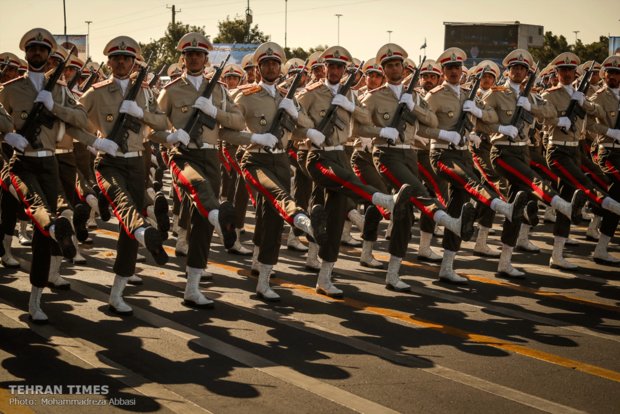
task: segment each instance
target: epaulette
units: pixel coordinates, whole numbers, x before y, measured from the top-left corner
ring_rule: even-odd
[[[106,86],[112,83],[114,79],[110,78],[92,85],[93,88],[96,89]]]
[[[387,88],[387,84],[383,84],[385,85],[382,85],[377,88],[370,90],[366,91],[368,92],[366,93],[373,94],[377,92],[386,88]]]
[[[247,84],[245,85],[239,86],[238,88],[244,96],[248,96],[256,93],[262,90],[261,86],[257,84]]]
[[[288,91],[288,89],[287,88],[282,86],[278,86],[278,91],[283,97],[287,95]]]
[[[434,94],[434,93],[438,92],[443,89],[443,85],[439,85],[429,91],[430,94]]]
[[[67,86],[67,83],[63,80],[58,80],[57,83],[57,85],[63,86]]]
[[[180,76],[175,79],[171,81],[164,86],[164,89],[166,89],[175,84],[183,78]]]
[[[2,86],[6,86],[17,81],[22,80],[20,79],[25,79],[24,75],[18,77],[8,81],[4,83],[2,83]]]
[[[496,92],[494,91],[498,91],[500,92],[508,90],[508,88],[506,86],[502,85],[491,86],[491,91]]]
[[[308,91],[312,91],[312,90],[316,89],[322,85],[323,85],[323,83],[320,79],[319,81],[314,82],[306,86],[306,90]]]
[[[555,86],[547,89],[546,92],[549,92],[557,90],[562,88],[562,86],[563,85],[559,84]]]

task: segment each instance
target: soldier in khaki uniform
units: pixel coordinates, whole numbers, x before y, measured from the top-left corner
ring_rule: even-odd
[[[162,246],[163,238],[159,231],[149,225],[140,213],[145,206],[145,170],[142,158],[144,128],[166,129],[165,115],[158,111],[156,102],[148,102],[144,93],[138,93],[135,101],[123,99],[134,84],[130,78],[131,71],[141,50],[137,42],[132,37],[120,36],[111,40],[104,48],[104,55],[108,56],[108,65],[112,70],[112,76],[107,80],[93,85],[80,99],[88,114],[89,122],[89,132],[103,137],[96,141],[104,154],[99,154],[95,162],[96,178],[99,187],[119,221],[121,229],[117,245],[117,254],[113,269],[115,276],[109,299],[110,310],[120,315],[131,315],[132,308],[124,302],[122,294],[129,277],[134,276],[137,253],[139,244],[148,249],[158,265],[165,264],[169,258]],[[126,152],[121,152],[118,145],[109,136],[117,119],[123,112],[139,121],[141,127],[138,133],[128,129]],[[142,83],[142,89],[148,88],[148,84]]]
[[[276,301],[281,298],[269,287],[269,278],[273,267],[277,262],[284,219],[289,224],[302,230],[322,245],[326,238],[326,215],[322,206],[314,206],[310,219],[306,212],[298,206],[290,195],[290,164],[286,150],[291,133],[286,132],[279,140],[269,132],[277,112],[280,108],[293,119],[297,127],[306,128],[313,125],[308,116],[298,109],[294,99],[283,98],[276,84],[279,77],[281,65],[285,58],[284,50],[275,42],[267,42],[260,45],[254,53],[254,59],[262,79],[258,84],[242,86],[240,94],[236,98],[236,102],[244,116],[248,132],[236,131],[227,131],[223,138],[243,139],[248,145],[242,160],[241,165],[245,180],[259,193],[257,225],[254,237],[256,263],[259,271],[258,282],[256,291],[258,296],[268,301]]]
[[[472,197],[476,200],[479,210],[490,209],[503,215],[508,220],[520,223],[527,198],[525,193],[518,194],[513,203],[508,203],[502,200],[500,194],[482,184],[474,172],[472,156],[465,144],[469,141],[479,145],[480,138],[475,135],[461,136],[461,132],[455,130],[462,110],[486,122],[496,122],[498,116],[488,108],[479,108],[476,103],[468,99],[468,91],[461,87],[460,80],[462,73],[462,65],[466,58],[465,52],[458,48],[449,48],[441,54],[437,60],[441,64],[445,80],[441,85],[431,91],[425,98],[431,108],[436,114],[439,122],[436,128],[421,127],[420,134],[434,140],[431,144],[431,160],[434,170],[449,182],[450,200],[448,204],[448,213],[453,217],[458,216],[462,205]],[[443,243],[444,254],[439,274],[440,278],[453,283],[466,283],[467,279],[457,275],[453,268],[453,261],[461,243],[461,237],[452,231],[444,233]]]
[[[5,83],[20,76],[19,74],[20,60],[17,56],[12,53],[8,52],[0,53],[0,71],[1,75],[0,79],[0,83]]]
[[[370,113],[370,123],[356,123],[356,130],[362,135],[372,137],[374,146],[373,155],[374,165],[386,182],[397,190],[407,183],[413,190],[411,200],[414,206],[422,212],[422,221],[437,222],[467,240],[471,237],[473,230],[474,209],[470,203],[464,203],[460,219],[451,218],[439,203],[431,198],[427,190],[418,177],[418,163],[414,148],[415,134],[420,124],[430,128],[437,127],[437,118],[415,91],[411,94],[407,93],[403,84],[403,63],[407,55],[406,51],[398,45],[390,43],[381,47],[377,53],[376,60],[383,68],[387,81],[384,85],[369,92],[361,102]],[[400,280],[398,274],[401,262],[406,253],[407,243],[411,236],[412,214],[408,214],[401,223],[397,223],[392,232],[389,251],[391,255],[386,278],[386,286],[400,291],[409,290],[410,286]],[[402,102],[416,118],[415,124],[407,124],[402,132],[391,126],[393,117]],[[434,225],[425,226],[421,224],[422,234],[426,228],[430,229],[425,238],[430,242]],[[401,232],[405,232],[403,236],[397,236]]]
[[[65,124],[80,128],[86,126],[87,119],[84,109],[73,100],[63,100],[63,95],[69,93],[62,84],[54,85],[51,92],[44,90],[47,80],[45,70],[48,58],[57,46],[52,35],[45,29],[37,28],[29,31],[21,38],[20,49],[25,51],[29,67],[27,74],[8,83],[0,91],[0,103],[12,117],[15,131],[4,134],[4,142],[16,149],[11,160],[10,173],[11,184],[35,226],[32,245],[33,257],[30,273],[30,281],[32,285],[29,306],[29,317],[36,323],[46,323],[48,319],[39,306],[43,288],[47,285],[51,259],[51,255],[57,256],[61,254],[70,259],[75,256],[75,248],[72,241],[73,232],[70,221],[65,217],[56,217],[56,207],[58,192],[58,167],[54,154],[58,136],[62,136],[62,130]],[[52,127],[41,126],[40,132],[31,142],[19,133],[33,108],[33,104],[40,103],[53,119]],[[35,148],[31,145],[38,141],[40,146]]]
[[[178,42],[177,50],[182,52],[186,70],[183,75],[167,85],[159,96],[159,107],[165,114],[172,129],[171,133],[165,128],[158,128],[152,138],[158,142],[172,145],[180,144],[170,150],[170,167],[175,185],[180,189],[183,195],[191,200],[192,204],[190,212],[191,222],[188,235],[189,247],[187,258],[187,283],[184,295],[184,304],[192,307],[207,308],[213,306],[213,302],[202,294],[199,289],[200,279],[207,262],[213,231],[216,230],[223,238],[225,248],[230,250],[236,239],[234,228],[234,212],[231,202],[220,203],[217,195],[220,179],[218,155],[218,140],[220,136],[220,126],[235,129],[243,129],[243,119],[240,112],[231,101],[224,84],[216,84],[209,99],[202,95],[209,82],[204,75],[204,68],[208,61],[208,54],[213,46],[206,37],[199,33],[192,32],[183,36]],[[196,142],[190,139],[188,132],[184,129],[194,111],[201,111],[216,121],[216,126],[213,130],[205,126]]]
[[[344,150],[343,144],[349,140],[349,125],[353,121],[365,124],[369,122],[368,111],[361,106],[352,91],[348,91],[347,96],[340,94],[340,83],[347,67],[352,61],[352,57],[346,49],[340,46],[333,46],[324,51],[321,55],[326,64],[326,79],[309,85],[299,98],[301,106],[309,115],[316,127],[333,104],[337,109],[337,115],[345,126],[342,130],[336,125],[331,136],[327,137],[315,128],[307,128],[300,131],[312,144],[307,163],[307,169],[317,185],[325,189],[325,205],[329,216],[328,229],[328,242],[320,248],[319,255],[323,260],[317,282],[317,291],[332,297],[342,297],[342,291],[334,286],[331,281],[332,271],[338,256],[340,242],[347,211],[348,197],[360,203],[374,204],[390,211],[398,227],[404,218],[411,215],[410,201],[411,189],[406,183],[395,196],[379,192],[376,188],[365,184],[354,174]],[[403,237],[394,242],[408,244]]]
[[[497,273],[507,277],[522,277],[524,273],[514,268],[511,263],[511,256],[521,230],[527,232],[537,221],[537,207],[531,208],[532,203],[536,198],[570,216],[582,205],[578,194],[574,201],[574,206],[560,197],[557,192],[529,166],[529,132],[533,125],[525,125],[521,131],[510,124],[514,112],[520,107],[530,112],[536,117],[541,119],[551,115],[551,107],[535,99],[531,93],[528,97],[521,97],[521,85],[527,79],[528,71],[533,69],[533,60],[530,53],[522,49],[516,49],[505,57],[502,64],[508,68],[508,78],[505,84],[493,88],[485,98],[485,104],[496,113],[498,121],[493,123],[478,123],[477,128],[484,134],[488,134],[493,145],[491,159],[496,172],[506,179],[508,184],[508,195],[510,199],[514,198],[517,192],[522,191],[530,193],[530,201],[522,224],[505,221],[502,236],[502,249]]]
[[[250,53],[245,55],[242,59],[241,64],[242,67],[245,72],[245,76],[241,83],[245,84],[251,84],[257,81],[256,71],[256,67],[253,60],[253,54]]]
[[[620,56],[614,55],[605,59],[602,64],[602,69],[604,86],[593,94],[591,101],[598,105],[595,117],[588,117],[588,130],[596,135],[596,141],[598,145],[597,158],[598,165],[605,174],[611,183],[608,190],[609,197],[620,201],[620,129],[616,128],[619,124],[620,114]],[[620,259],[611,255],[607,251],[607,247],[617,228],[619,219],[618,214],[603,215],[598,242],[592,257],[596,262],[611,265],[618,264]]]
[[[576,75],[576,68],[580,62],[579,58],[571,52],[566,52],[557,56],[552,62],[558,74],[559,82],[558,86],[549,89],[543,94],[543,98],[552,109],[551,115],[545,118],[545,123],[549,128],[549,144],[547,152],[547,162],[549,167],[560,179],[559,189],[561,197],[568,199],[578,189],[584,192],[595,210],[595,214],[601,215],[604,221],[611,214],[620,214],[620,203],[608,196],[606,192],[596,187],[594,183],[580,169],[579,142],[582,137],[583,121],[576,116],[576,125],[572,125],[570,118],[566,116],[566,111],[571,100],[576,100],[588,115],[596,116],[598,109],[598,105],[587,100],[584,94],[578,91],[572,86]],[[578,266],[563,259],[563,249],[570,231],[570,220],[564,213],[557,216],[554,228],[554,243],[550,266],[568,270],[575,270]]]

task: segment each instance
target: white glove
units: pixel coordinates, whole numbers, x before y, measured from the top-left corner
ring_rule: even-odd
[[[100,138],[95,140],[93,144],[93,148],[99,151],[107,153],[108,155],[115,156],[119,148],[117,144],[113,141],[109,139],[104,138]]]
[[[293,100],[288,98],[284,98],[280,103],[278,107],[284,109],[293,119],[297,119],[299,114],[297,109]]]
[[[250,139],[252,143],[260,145],[266,147],[273,148],[277,144],[278,140],[273,134],[269,133],[265,133],[261,134],[257,133],[253,133]]]
[[[139,107],[135,101],[128,100],[124,100],[121,105],[119,111],[121,113],[126,113],[136,118],[141,119],[144,117],[144,113],[143,109]]]
[[[500,125],[498,129],[498,131],[500,134],[514,138],[518,135],[518,130],[515,126],[511,125]]]
[[[468,112],[472,114],[477,118],[482,118],[482,110],[479,108],[477,106],[472,100],[466,100],[463,105],[463,111]]]
[[[527,97],[522,96],[520,97],[519,97],[517,102],[517,106],[523,107],[527,112],[531,111],[531,104]]]
[[[380,137],[382,137],[388,140],[392,143],[396,142],[399,136],[399,132],[396,128],[390,127],[382,127],[380,131]]]
[[[613,129],[609,128],[606,133],[605,135],[619,142],[620,142],[620,129]]]
[[[11,132],[5,134],[4,141],[11,146],[22,153],[29,144],[26,138],[20,134]]]
[[[481,142],[481,138],[476,133],[472,132],[471,132],[468,137],[468,141],[472,143],[474,143],[473,144],[475,148],[479,148]]]
[[[172,144],[173,145],[177,143],[181,143],[186,146],[188,145],[190,141],[190,137],[188,133],[182,129],[178,129],[173,132],[167,136],[166,141],[168,144]]]
[[[568,117],[560,117],[558,120],[557,125],[558,127],[563,128],[568,130],[571,126],[572,123]]]
[[[318,147],[319,147],[324,143],[325,139],[325,135],[319,131],[315,129],[310,128],[307,132],[307,138],[311,140],[312,143]]]
[[[200,109],[204,113],[210,117],[215,118],[217,114],[217,108],[213,104],[211,98],[208,99],[202,96],[198,97],[193,106],[194,107]]]
[[[339,106],[346,110],[346,111],[351,113],[354,112],[355,108],[355,103],[347,99],[344,95],[338,94],[336,94],[331,103],[335,105]]]
[[[406,93],[402,95],[399,101],[399,103],[405,103],[410,111],[413,111],[415,105],[412,94]]]
[[[46,90],[41,90],[38,94],[34,101],[35,102],[42,102],[46,109],[47,109],[52,112],[54,105],[53,97],[51,93],[52,92],[50,92]]]
[[[574,91],[572,95],[571,94],[571,99],[574,100],[578,101],[579,105],[582,107],[586,99],[584,93],[579,91]]]
[[[452,144],[457,145],[461,142],[461,137],[459,133],[455,131],[452,131],[440,130],[439,134],[439,138]]]

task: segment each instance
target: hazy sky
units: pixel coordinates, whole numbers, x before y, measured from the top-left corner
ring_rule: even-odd
[[[620,35],[620,8],[618,1],[610,0],[573,1],[569,0],[473,1],[439,0],[422,1],[412,0],[288,0],[288,46],[308,48],[321,44],[336,45],[338,33],[336,13],[340,13],[340,43],[356,57],[364,60],[375,55],[377,49],[388,41],[388,30],[392,31],[391,40],[405,48],[416,62],[426,36],[428,58],[436,58],[443,50],[444,28],[443,22],[515,22],[543,25],[545,30],[564,35],[573,44],[577,29],[579,38],[585,43],[594,42],[601,35]],[[207,33],[214,37],[217,33],[217,22],[229,16],[244,15],[248,0],[107,0],[67,0],[67,34],[87,34],[86,20],[90,20],[90,52],[96,62],[103,60],[102,50],[108,40],[118,35],[127,35],[144,42],[162,37],[171,18],[171,10],[165,6],[175,4],[178,11],[177,21],[188,24],[204,26]],[[63,34],[63,0],[0,0],[0,52],[10,51],[24,57],[18,46],[21,35],[31,28],[43,27],[55,34]],[[249,0],[255,22],[264,33],[271,35],[272,40],[284,45],[285,22],[285,0]]]

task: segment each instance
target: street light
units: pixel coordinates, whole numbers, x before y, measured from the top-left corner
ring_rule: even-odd
[[[579,35],[580,31],[576,30],[572,32],[575,33],[575,43],[577,43],[578,39],[578,33]]]
[[[337,21],[337,45],[340,45],[340,17],[344,15],[340,14],[335,14],[338,20]]]
[[[287,6],[288,0],[285,0],[285,32],[284,36],[285,44],[285,50],[287,47]]]
[[[393,31],[391,30],[387,30],[388,36],[388,41],[390,44],[391,40],[391,35]]]
[[[84,22],[87,24],[87,48],[86,55],[87,58],[90,57],[89,49],[90,47],[90,35],[89,37],[90,29],[90,24],[93,22],[88,20]]]

